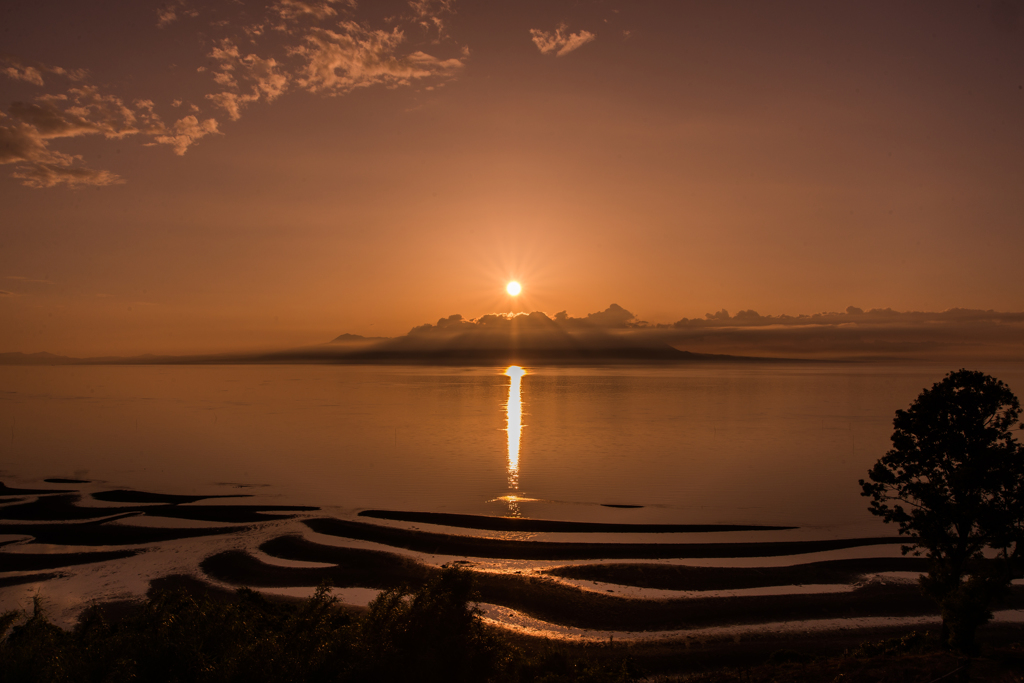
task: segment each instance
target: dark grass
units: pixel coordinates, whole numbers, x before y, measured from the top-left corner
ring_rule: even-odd
[[[774,683],[782,681],[797,683],[839,682],[844,683],[1004,683],[1016,683],[1024,678],[1024,652],[1020,644],[1024,632],[1019,628],[988,629],[987,635],[997,642],[987,645],[980,656],[968,658],[939,649],[936,638],[930,634],[905,633],[879,641],[867,642],[838,654],[816,654],[811,650],[776,650],[757,663],[741,664],[734,662],[693,672],[684,679],[690,683]]]
[[[701,533],[718,532],[792,530],[798,527],[745,525],[733,525],[641,524],[574,522],[461,514],[382,510],[363,510],[359,516],[381,519],[438,525],[451,527],[498,531],[576,533]]]
[[[584,543],[527,541],[512,541],[441,534],[331,518],[315,518],[302,521],[313,531],[327,535],[374,542],[423,553],[499,559],[575,560],[586,559],[646,559],[762,557],[800,554],[874,545],[906,543],[906,539],[893,537],[806,541],[735,543]]]

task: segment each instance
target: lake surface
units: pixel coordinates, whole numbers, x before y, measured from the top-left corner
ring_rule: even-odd
[[[37,485],[45,478],[89,479],[108,488],[132,488],[171,493],[247,493],[261,502],[316,505],[343,515],[367,508],[507,515],[582,521],[767,524],[820,528],[844,535],[892,533],[868,513],[857,482],[888,448],[894,410],[907,407],[923,389],[940,380],[953,366],[861,364],[716,364],[660,367],[473,369],[357,366],[114,366],[0,367],[0,479],[10,486]],[[988,365],[977,368],[1024,392],[1024,365]]]

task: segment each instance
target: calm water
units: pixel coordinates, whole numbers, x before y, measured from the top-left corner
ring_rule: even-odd
[[[319,505],[345,512],[371,507],[606,521],[787,524],[885,532],[867,512],[856,482],[888,447],[893,415],[953,367],[833,364],[808,366],[721,366],[658,368],[573,368],[477,369],[316,366],[74,367],[0,367],[0,472],[7,485],[29,484],[53,477],[92,479],[108,485],[178,493],[251,493],[266,501]],[[1017,364],[977,368],[1001,378],[1020,393],[1024,390],[1024,367]]]

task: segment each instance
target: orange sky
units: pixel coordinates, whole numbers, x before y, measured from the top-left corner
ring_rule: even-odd
[[[457,312],[469,317],[515,308],[582,315],[619,303],[649,322],[670,322],[724,309],[774,315],[879,308],[936,312],[954,307],[1022,311],[1021,261],[1024,231],[1024,15],[1020,1],[865,3],[782,2],[406,2],[122,2],[9,3],[0,13],[0,350],[81,355],[210,351],[313,344],[345,332],[388,337]],[[504,283],[514,277],[525,285],[518,303],[504,296]]]

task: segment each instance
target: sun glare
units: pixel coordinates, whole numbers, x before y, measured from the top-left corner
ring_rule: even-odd
[[[522,290],[521,286],[517,281],[513,281],[508,283],[506,290],[510,296],[517,296]]]

